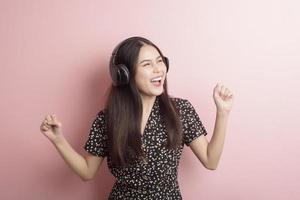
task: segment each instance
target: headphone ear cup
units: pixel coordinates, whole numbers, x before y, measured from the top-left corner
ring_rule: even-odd
[[[115,65],[114,62],[115,57],[115,53],[113,53],[110,59],[109,68],[110,74],[112,79],[113,85],[118,86],[124,85],[129,83],[130,78],[129,74],[130,75],[128,68],[123,64],[121,64]]]
[[[111,63],[110,62],[109,68],[110,74],[112,79],[113,85],[117,86],[118,84],[118,70],[116,66]]]
[[[116,82],[118,86],[125,85],[127,85],[129,82],[130,78],[130,74],[128,68],[123,64],[118,64],[120,65],[116,65],[116,71],[117,69],[116,78]]]
[[[169,69],[169,59],[168,58],[164,56],[164,61],[167,69],[167,73]]]

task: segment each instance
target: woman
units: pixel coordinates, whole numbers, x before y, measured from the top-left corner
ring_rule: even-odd
[[[113,81],[105,108],[98,113],[92,125],[89,136],[84,147],[88,154],[84,157],[77,153],[64,138],[61,129],[61,124],[54,115],[47,115],[41,126],[41,132],[52,142],[68,165],[85,181],[94,178],[97,170],[106,156],[107,164],[112,174],[116,177],[116,181],[108,199],[182,199],[177,179],[177,171],[184,144],[190,147],[203,166],[211,170],[216,169],[222,153],[228,117],[233,103],[233,95],[227,87],[217,85],[214,89],[213,96],[217,109],[214,132],[210,142],[206,139],[207,132],[194,108],[188,100],[169,96],[167,89],[167,82],[166,77],[169,67],[168,58],[163,55],[159,48],[146,38],[138,37],[132,37],[123,41],[114,49],[110,61],[110,71]]]

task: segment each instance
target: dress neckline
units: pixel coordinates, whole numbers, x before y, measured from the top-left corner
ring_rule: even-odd
[[[147,131],[146,131],[148,127],[151,120],[152,120],[152,116],[154,112],[154,111],[158,106],[158,97],[156,96],[155,100],[150,112],[148,119],[147,119],[145,127],[141,136],[143,138],[145,134]]]

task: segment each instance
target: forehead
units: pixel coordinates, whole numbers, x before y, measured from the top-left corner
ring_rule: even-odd
[[[138,59],[139,62],[145,59],[156,59],[159,55],[160,57],[160,55],[157,49],[154,47],[150,45],[143,45],[140,50],[139,54]]]

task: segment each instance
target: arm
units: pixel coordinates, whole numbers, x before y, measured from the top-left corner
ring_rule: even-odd
[[[79,175],[82,180],[86,181],[92,179],[96,173],[97,170],[103,161],[103,157],[99,157],[91,155],[91,154],[85,157],[82,156],[75,151],[67,141],[64,136],[61,130],[62,124],[57,120],[55,115],[48,115],[42,123],[40,127],[41,132],[49,139],[56,148],[64,160],[73,171],[78,175]]]
[[[192,142],[191,141],[190,148],[191,148],[193,152],[199,160],[207,169],[214,170],[217,168],[223,149],[225,139],[225,135],[227,124],[228,118],[228,114],[219,112],[217,112],[216,117],[215,125],[213,135],[210,142],[207,141],[206,137],[202,135],[196,139]]]
[[[104,158],[102,157],[94,156],[90,154],[85,157],[82,156],[75,151],[66,140],[63,136],[60,141],[55,143],[54,144],[54,145],[64,160],[67,164],[83,181],[87,181],[93,179],[96,173]]]
[[[207,169],[215,170],[217,168],[223,149],[225,138],[226,129],[230,111],[232,107],[233,101],[233,95],[230,90],[223,86],[219,86],[219,83],[214,89],[213,95],[215,103],[217,107],[216,117],[213,135],[209,143],[203,135],[191,142],[190,146],[192,150],[196,156]]]

